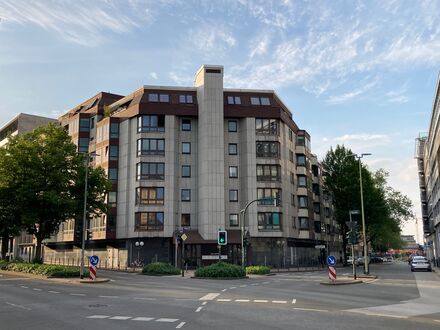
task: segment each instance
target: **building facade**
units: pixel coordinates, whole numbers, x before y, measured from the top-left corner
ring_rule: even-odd
[[[27,133],[38,127],[46,125],[51,122],[56,123],[56,119],[44,117],[28,114],[20,113],[1,128],[0,129],[0,147],[4,147],[8,142],[8,137],[20,135]],[[8,257],[15,259],[17,258],[29,261],[34,257],[36,242],[33,236],[22,231],[21,235],[15,237],[11,237],[7,245],[0,244],[0,251],[2,247],[7,249]]]
[[[91,238],[87,245],[87,251],[101,256],[101,267],[124,267],[139,259],[146,263],[157,259],[174,263],[181,256],[175,237],[177,233],[186,232],[185,259],[189,266],[198,266],[218,253],[217,234],[220,229],[228,231],[228,243],[221,252],[230,262],[241,263],[241,232],[242,220],[250,243],[247,253],[248,263],[284,266],[322,262],[326,253],[341,254],[339,229],[333,217],[333,205],[330,197],[323,190],[323,173],[316,156],[312,153],[309,133],[295,125],[290,112],[274,91],[230,89],[223,88],[223,67],[204,65],[196,74],[194,87],[143,86],[125,97],[101,92],[60,117],[60,123],[68,130],[80,152],[96,153],[92,160],[94,166],[103,166],[114,185],[106,198],[111,208],[108,214],[90,221]],[[78,263],[79,245],[74,236],[75,225],[73,220],[63,224],[57,236],[46,243],[45,257],[48,262]],[[279,198],[279,203],[260,200],[250,205],[243,220],[239,215],[247,203],[265,197]],[[135,244],[140,241],[144,243],[143,248]],[[326,248],[316,249],[317,244]]]
[[[423,226],[425,241],[425,247],[428,259],[435,261],[436,265],[440,265],[440,165],[440,108],[440,87],[438,78],[435,92],[428,134],[420,134],[416,141],[416,157],[418,164],[418,170],[422,212]]]

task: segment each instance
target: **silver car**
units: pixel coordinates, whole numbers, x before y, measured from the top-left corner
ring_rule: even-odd
[[[424,270],[430,272],[432,271],[431,265],[427,259],[423,257],[416,257],[418,258],[413,258],[413,260],[411,263],[411,271],[413,272],[417,270]]]

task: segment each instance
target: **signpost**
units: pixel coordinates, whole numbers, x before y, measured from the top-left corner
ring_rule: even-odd
[[[99,257],[95,255],[94,255],[89,258],[90,265],[89,268],[90,275],[89,276],[91,280],[95,280],[97,276],[97,266],[99,262]]]
[[[334,266],[336,265],[336,260],[335,256],[329,255],[331,256],[328,256],[326,261],[328,266],[329,266],[328,271],[328,275],[330,280],[335,281],[336,279],[336,270]]]
[[[184,277],[184,259],[185,247],[185,243],[184,243],[188,237],[184,232],[180,237],[182,243],[181,258],[181,276]]]

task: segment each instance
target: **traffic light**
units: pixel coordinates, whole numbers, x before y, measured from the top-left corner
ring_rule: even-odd
[[[218,231],[218,245],[227,245],[227,232],[225,231]]]
[[[87,229],[87,235],[86,237],[87,241],[92,239],[93,237],[93,233],[91,229]]]
[[[81,235],[82,231],[80,230],[75,230],[75,235],[74,239],[76,242],[80,242],[82,241],[82,237]]]

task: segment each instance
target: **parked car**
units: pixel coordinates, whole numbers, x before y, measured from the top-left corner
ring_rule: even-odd
[[[382,257],[378,256],[373,256],[370,258],[370,262],[373,263],[383,263],[384,261]]]
[[[353,260],[352,256],[348,256],[347,259],[347,264],[351,265],[353,264]],[[358,265],[357,260],[356,258],[355,261],[355,265]]]
[[[364,259],[364,257],[358,257],[356,260],[356,264],[359,265],[363,265],[365,264]],[[368,258],[369,262],[368,261],[369,265],[371,262],[371,258]]]
[[[387,256],[387,262],[393,262],[394,260],[392,256]]]
[[[424,270],[430,272],[432,271],[431,265],[429,261],[424,257],[414,257],[411,263],[411,271],[413,272],[417,270]]]

